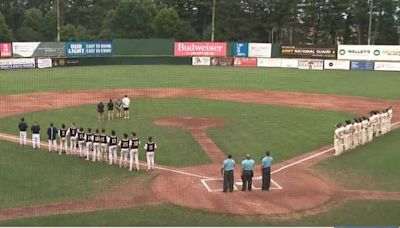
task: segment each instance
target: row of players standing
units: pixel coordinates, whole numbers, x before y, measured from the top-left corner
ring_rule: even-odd
[[[373,139],[377,137],[385,134],[391,130],[391,123],[393,115],[392,107],[390,107],[382,111],[371,111],[369,117],[365,117],[355,118],[354,121],[349,120],[345,121],[345,124],[338,123],[335,130],[334,135],[334,147],[335,151],[334,155],[338,156],[344,152],[365,144],[372,141]]]
[[[138,172],[139,168],[139,150],[140,140],[134,131],[131,134],[129,138],[127,133],[119,141],[114,130],[112,130],[110,135],[107,135],[105,129],[97,129],[93,132],[91,128],[89,128],[85,131],[82,127],[78,128],[75,123],[72,123],[71,127],[67,128],[64,123],[59,130],[50,122],[50,126],[47,130],[48,138],[48,147],[49,151],[58,151],[61,156],[64,151],[68,155],[77,155],[81,157],[86,157],[86,160],[99,161],[108,162],[109,165],[117,164],[117,152],[119,147],[120,152],[119,167],[126,166],[128,163],[128,156],[129,158],[129,171],[132,171],[134,162]],[[154,157],[157,146],[152,137],[148,137],[148,141],[144,147],[146,155],[147,165],[147,170],[150,171],[154,170]],[[40,125],[35,122],[31,127],[32,133],[32,145],[34,149],[40,148]],[[23,117],[19,123],[20,137],[20,145],[26,145],[26,131],[28,127]],[[57,145],[57,138],[59,138],[59,148]]]

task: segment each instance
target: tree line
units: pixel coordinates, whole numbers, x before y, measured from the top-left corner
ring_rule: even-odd
[[[370,0],[215,0],[215,41],[234,41],[275,42],[285,44],[335,44],[339,42],[349,44],[367,44],[369,31]],[[125,38],[171,38],[181,41],[210,40],[211,35],[212,13],[213,0],[60,0],[60,17],[61,21],[60,36],[62,41]],[[57,37],[56,0],[1,0],[0,5],[0,41],[55,41]],[[371,44],[400,44],[400,0],[375,0],[372,5]]]

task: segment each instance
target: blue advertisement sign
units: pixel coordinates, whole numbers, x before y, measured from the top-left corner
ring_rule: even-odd
[[[234,56],[237,57],[248,57],[248,43],[242,43],[236,42],[238,43],[234,43]]]
[[[374,69],[374,62],[364,61],[351,61],[351,70],[358,70],[373,71]]]
[[[83,57],[94,56],[111,56],[112,54],[112,42],[110,41],[85,41],[83,42],[67,42],[66,45],[66,56],[72,56],[76,57],[79,56]]]

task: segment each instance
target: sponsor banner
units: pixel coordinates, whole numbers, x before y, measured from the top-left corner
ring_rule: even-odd
[[[20,69],[35,68],[35,59],[33,58],[20,58],[18,59],[0,59],[0,69]]]
[[[192,57],[192,65],[195,66],[210,66],[211,62],[211,58],[209,57]]]
[[[288,59],[282,58],[281,61],[281,67],[284,68],[298,68],[299,64],[299,60],[297,59]]]
[[[375,62],[374,65],[374,70],[377,71],[400,71],[400,62]]]
[[[249,44],[247,43],[242,43],[236,42],[238,43],[234,43],[234,56],[237,57],[248,57]]]
[[[257,58],[257,67],[274,67],[278,68],[281,67],[282,61],[282,59],[278,58]],[[297,66],[296,67],[297,69]]]
[[[227,50],[227,46],[225,42],[175,42],[174,45],[174,56],[198,56],[219,57],[225,57],[226,55]]]
[[[13,57],[32,57],[33,55],[33,54],[37,48],[39,46],[40,42],[14,42],[12,43],[13,47]]]
[[[222,58],[214,57],[216,58],[211,58],[211,65],[214,66],[233,66],[234,59],[233,58],[225,57],[227,58]]]
[[[48,58],[46,59],[37,59],[37,67],[40,68],[51,68],[52,66],[52,59]]]
[[[57,67],[74,66],[79,66],[80,64],[80,59],[78,58],[71,58],[65,59],[67,58],[62,58],[58,59],[53,59],[53,67]]]
[[[257,58],[234,58],[234,66],[251,67],[256,67],[257,65]]]
[[[349,70],[350,68],[350,61],[346,60],[325,60],[324,63],[324,69],[339,70]]]
[[[111,56],[112,54],[112,42],[110,41],[85,41],[83,42],[67,42],[66,45],[66,56],[79,56],[83,57],[92,56]]]
[[[374,69],[374,62],[364,61],[351,61],[351,70],[360,70],[373,71]]]
[[[65,42],[41,42],[36,49],[35,49],[33,54],[32,57],[58,57],[65,56]]]
[[[249,43],[248,46],[248,57],[264,57],[269,58],[271,57],[272,45],[271,43]]]
[[[337,51],[336,46],[311,45],[285,45],[281,46],[281,56],[285,58],[314,58],[333,59],[337,59],[337,54],[336,56]]]
[[[318,70],[323,70],[323,66],[324,62],[323,60],[315,59],[299,59],[298,64],[298,69]]]
[[[338,59],[353,60],[371,60],[392,61],[400,61],[400,45],[338,45]]]
[[[12,57],[12,43],[0,43],[0,57]]]

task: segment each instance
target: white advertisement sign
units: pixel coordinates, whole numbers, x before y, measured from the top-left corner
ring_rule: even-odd
[[[33,58],[23,58],[19,59],[0,59],[0,69],[16,69],[31,68],[35,68],[35,59]]]
[[[353,60],[373,60],[394,61],[400,61],[400,45],[338,45],[338,59]]]
[[[263,57],[270,58],[271,56],[272,44],[270,43],[249,43],[248,46],[248,57]]]
[[[299,64],[298,69],[318,70],[323,70],[323,66],[324,62],[323,60],[313,59],[299,59],[298,64]]]
[[[40,42],[13,42],[13,57],[31,57],[37,48],[39,46]]]
[[[284,68],[298,68],[298,59],[290,59],[282,58],[281,61],[281,67]]]
[[[281,67],[281,59],[279,58],[257,58],[257,67],[277,67],[277,68]]]
[[[195,66],[210,66],[211,58],[209,57],[192,57],[192,65]]]
[[[51,68],[52,66],[52,60],[48,58],[49,59],[37,59],[37,64],[38,68]]]
[[[375,62],[374,69],[376,71],[400,71],[400,62]]]
[[[333,70],[349,70],[350,68],[350,61],[346,60],[325,60],[324,63],[324,69]]]

